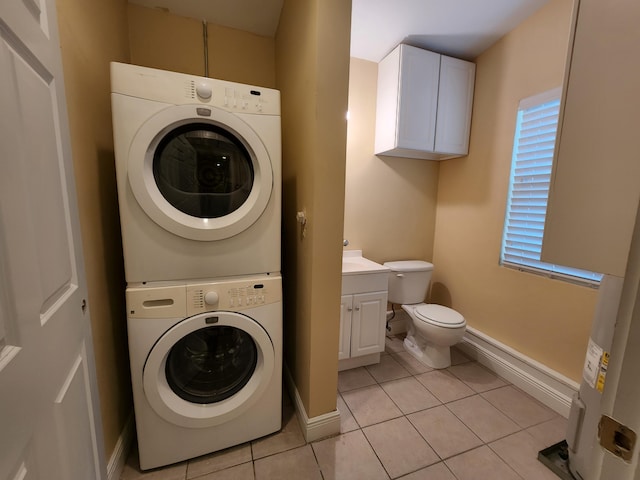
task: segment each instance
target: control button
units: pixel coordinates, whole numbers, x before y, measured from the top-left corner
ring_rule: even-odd
[[[226,87],[225,90],[224,105],[225,107],[229,107],[230,105],[230,100],[233,99],[234,95],[234,90],[231,88]]]
[[[196,87],[196,92],[198,96],[199,97],[206,100],[207,99],[211,98],[212,94],[212,90],[210,85],[205,82],[199,82]]]
[[[219,296],[217,292],[213,291],[208,291],[204,296],[204,300],[207,305],[213,305],[217,304],[219,300]]]

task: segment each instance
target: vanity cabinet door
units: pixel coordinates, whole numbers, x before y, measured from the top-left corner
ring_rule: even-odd
[[[340,318],[339,349],[339,360],[350,358],[351,336],[352,321],[353,295],[346,295],[341,297]]]
[[[387,302],[387,292],[370,293],[353,295],[352,325],[351,328],[351,357],[372,354],[384,351],[385,343],[386,310]]]
[[[640,194],[640,165],[637,143],[640,109],[640,64],[637,51],[640,44],[640,3],[636,0],[617,0],[612,3],[599,0],[580,0],[575,21],[574,39],[568,68],[550,190],[542,254],[543,261],[619,276],[624,276]]]

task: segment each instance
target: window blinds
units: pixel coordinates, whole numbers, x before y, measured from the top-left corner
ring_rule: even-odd
[[[512,158],[512,167],[501,255],[501,264],[518,268],[526,268],[559,276],[575,277],[594,282],[599,282],[601,275],[573,268],[545,263],[540,260],[551,175],[554,149],[560,106],[560,88],[523,100],[519,105]]]

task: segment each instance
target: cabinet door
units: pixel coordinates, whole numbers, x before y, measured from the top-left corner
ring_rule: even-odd
[[[617,0],[613,3],[596,0],[581,0],[575,26],[574,40],[565,90],[545,228],[542,256],[544,261],[598,272],[624,276],[640,194],[640,164],[637,145],[640,105],[640,63],[637,59],[640,42],[640,3],[636,0]]]
[[[440,61],[441,55],[407,45],[399,45],[378,64],[378,76],[376,116],[375,153],[379,155],[394,155],[415,158],[424,158],[424,151],[433,152],[434,144]]]
[[[346,295],[341,297],[340,318],[339,349],[339,361],[350,357],[350,349],[351,337],[353,300],[353,295]]]
[[[441,59],[435,140],[435,151],[450,154],[466,155],[468,151],[470,127],[472,110],[475,74],[475,64],[443,55]]]
[[[399,92],[400,104],[398,109],[397,142],[398,147],[410,149],[433,151],[435,138],[438,86],[441,55],[428,51],[406,45],[401,45],[401,59],[400,88]]]
[[[397,122],[397,116],[399,97],[400,59],[400,48],[398,47],[388,54],[378,65],[377,91],[376,110],[376,125],[374,150],[376,154],[381,154],[393,149],[397,146],[396,138]]]
[[[351,337],[351,357],[371,354],[383,351],[385,346],[385,336],[387,292],[378,292],[376,293],[359,294],[353,296],[353,303]]]

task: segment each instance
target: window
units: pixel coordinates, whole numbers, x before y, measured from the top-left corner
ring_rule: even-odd
[[[602,278],[600,274],[563,266],[546,263],[540,260],[554,149],[559,113],[561,89],[557,88],[521,101],[518,109],[512,159],[511,173],[500,260],[502,265],[565,279],[595,284]]]

